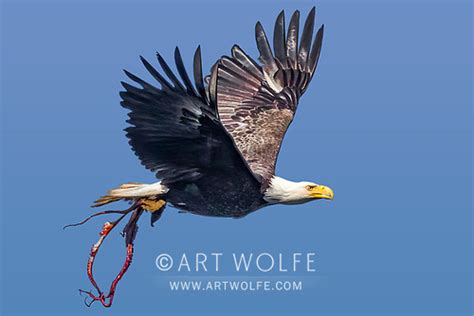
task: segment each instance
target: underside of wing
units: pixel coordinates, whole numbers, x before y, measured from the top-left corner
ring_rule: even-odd
[[[161,56],[157,54],[158,61],[167,79],[148,62],[142,57],[141,59],[145,67],[154,79],[160,84],[161,88],[156,87],[126,71],[126,75],[133,81],[140,85],[140,89],[123,81],[122,85],[126,89],[120,93],[122,100],[121,105],[130,110],[128,123],[132,126],[125,128],[130,145],[145,167],[157,173],[157,177],[162,179],[162,183],[170,183],[178,181],[193,181],[205,175],[209,170],[216,171],[221,170],[223,174],[231,172],[243,175],[252,175],[246,163],[235,146],[232,139],[218,119],[215,90],[216,92],[217,68],[213,71],[208,87],[203,81],[200,48],[197,49],[194,58],[194,77],[195,85],[193,85],[185,69],[179,50],[176,47],[175,54],[176,67],[182,80],[179,80]]]
[[[238,148],[254,173],[268,181],[274,173],[277,156],[285,133],[292,120],[300,98],[306,89],[315,72],[321,49],[324,26],[319,29],[313,42],[313,32],[316,8],[312,8],[306,20],[301,37],[299,39],[299,11],[295,11],[290,20],[289,26],[286,31],[284,12],[281,12],[276,21],[274,30],[273,49],[271,49],[266,35],[260,22],[256,23],[255,31],[257,46],[260,53],[260,66],[238,46],[234,45],[231,52],[231,57],[224,56],[218,61],[217,103],[220,119],[225,128],[232,136]]]

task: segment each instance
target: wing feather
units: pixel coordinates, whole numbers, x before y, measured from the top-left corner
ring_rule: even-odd
[[[205,88],[202,71],[201,50],[199,45],[195,52],[194,57],[193,67],[194,69],[194,76],[195,84],[200,96],[207,102],[205,103],[210,103],[206,93],[206,86]]]
[[[254,185],[260,185],[236,147],[232,139],[219,120],[216,105],[211,102],[216,102],[217,66],[212,74],[209,88],[203,84],[200,51],[199,46],[194,55],[194,76],[196,83],[197,93],[187,73],[178,49],[175,52],[176,67],[184,85],[178,79],[170,69],[162,57],[158,53],[158,60],[164,73],[170,78],[171,84],[147,61],[141,56],[142,62],[153,78],[161,84],[162,90],[125,70],[126,76],[139,85],[138,87],[122,81],[125,91],[119,92],[122,99],[121,105],[130,110],[127,122],[131,125],[125,129],[132,149],[146,168],[155,172],[162,182],[170,184],[179,181],[193,181],[202,177],[212,177],[217,174],[244,179]],[[220,179],[207,179],[211,181],[226,180]]]
[[[306,69],[306,65],[309,52],[311,44],[313,31],[314,27],[315,13],[315,8],[313,7],[308,16],[304,25],[303,31],[302,33],[300,46],[298,56],[298,62],[302,69]]]
[[[283,9],[278,16],[274,27],[274,40],[273,44],[275,53],[275,56],[278,60],[283,61],[286,59],[285,38],[285,17]]]
[[[260,22],[257,22],[255,29],[255,34],[257,45],[258,51],[259,49],[260,55],[259,60],[263,63],[264,67],[264,71],[271,75],[273,75],[278,69],[271,49],[267,38],[264,30]]]
[[[320,28],[311,47],[315,16],[315,7],[309,13],[304,25],[299,48],[298,50],[299,11],[294,12],[290,21],[285,40],[285,23],[283,10],[278,16],[275,23],[273,42],[274,47],[272,52],[262,25],[258,22],[255,29],[256,41],[260,55],[259,59],[263,66],[260,66],[238,46],[234,45],[231,51],[231,57],[223,57],[218,61],[217,90],[217,103],[220,119],[223,125],[232,136],[236,145],[254,173],[262,177],[266,185],[274,174],[277,156],[285,133],[293,118],[300,98],[314,74],[321,49],[323,27]]]
[[[217,73],[218,69],[217,65],[214,65],[211,70],[211,75],[209,85],[209,93],[210,105],[213,112],[218,113],[217,106]]]
[[[163,90],[172,90],[172,87],[168,81],[143,57],[141,55],[140,58],[145,67],[148,71],[154,78],[156,80],[161,84]]]
[[[260,80],[263,78],[262,73],[261,67],[249,56],[237,45],[234,45],[231,51],[233,59],[240,64],[240,66],[244,69],[250,74],[256,78]]]
[[[186,71],[180,52],[178,47],[176,47],[175,50],[174,55],[176,66],[181,78],[185,85],[186,89],[188,93],[189,94],[197,96],[197,93],[193,86],[193,85]]]
[[[318,31],[316,35],[315,41],[310,54],[309,59],[307,72],[308,70],[310,73],[314,73],[316,69],[318,62],[321,50],[323,37],[324,29],[324,25],[322,25]]]
[[[287,59],[290,63],[292,65],[296,65],[297,59],[298,40],[299,26],[299,19],[300,13],[297,9],[293,14],[290,20],[287,37]]]
[[[159,60],[160,65],[165,73],[172,82],[173,83],[175,88],[180,90],[184,93],[185,89],[181,82],[178,79],[169,67],[165,60],[163,59],[161,55],[157,52],[156,54],[157,56],[158,62]]]

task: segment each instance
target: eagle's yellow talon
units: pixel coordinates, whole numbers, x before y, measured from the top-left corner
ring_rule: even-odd
[[[161,209],[166,204],[165,200],[159,199],[155,199],[143,198],[139,200],[139,202],[142,208],[147,211],[152,213]]]

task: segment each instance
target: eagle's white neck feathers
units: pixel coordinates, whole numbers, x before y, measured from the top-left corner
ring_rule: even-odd
[[[306,202],[312,199],[308,194],[306,187],[308,185],[315,185],[314,183],[308,182],[295,182],[281,178],[281,177],[274,176],[271,180],[270,184],[264,194],[264,199],[270,203],[297,204]]]

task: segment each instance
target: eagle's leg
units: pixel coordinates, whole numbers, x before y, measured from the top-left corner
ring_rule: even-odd
[[[158,198],[152,199],[148,198],[146,199],[142,199],[142,205],[145,210],[151,213],[151,226],[154,226],[154,223],[160,219],[166,206],[166,201],[162,199]]]

